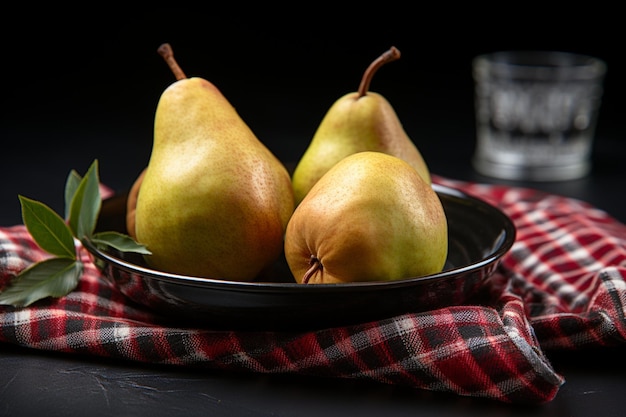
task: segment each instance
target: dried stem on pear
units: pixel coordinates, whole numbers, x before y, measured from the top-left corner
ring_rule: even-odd
[[[401,55],[399,50],[393,46],[388,50],[372,62],[366,70],[362,78],[358,91],[358,98],[365,96],[369,88],[373,76],[378,69],[385,64],[399,59]]]
[[[319,259],[313,255],[311,255],[309,262],[310,267],[305,273],[303,277],[302,282],[304,284],[308,284],[308,283],[315,272],[322,269],[323,267]]]
[[[174,74],[177,80],[179,80],[187,78],[185,74],[176,61],[174,57],[173,51],[169,43],[164,43],[158,48],[158,52],[164,59]]]

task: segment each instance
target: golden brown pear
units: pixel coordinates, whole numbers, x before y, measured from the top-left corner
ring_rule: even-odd
[[[254,280],[261,271],[281,256],[285,228],[294,206],[293,195],[289,174],[285,167],[259,140],[216,86],[201,77],[187,78],[175,61],[169,45],[165,44],[158,48],[178,79],[162,93],[155,114],[153,147],[149,162],[138,191],[135,218],[135,231],[137,240],[148,247],[152,254],[145,259],[151,267],[163,271],[194,276],[239,281]]]
[[[440,199],[432,187],[404,160],[381,152],[365,151],[346,156],[320,178],[296,208],[288,224],[285,237],[285,257],[297,283],[319,284],[370,281],[388,281],[439,273],[445,265],[448,249],[447,219]]]
[[[403,159],[413,166],[427,183],[431,182],[430,172],[420,152],[404,129],[395,111],[386,98],[379,93],[368,91],[374,73],[385,63],[399,59],[400,53],[397,48],[393,47],[370,64],[363,76],[358,91],[349,93],[338,99],[328,110],[317,129],[308,147],[295,168],[292,178],[296,205],[300,202],[319,178],[341,159],[353,153],[364,151],[377,151],[393,155]]]
[[[125,222],[127,234],[131,237],[136,240],[137,239],[135,229],[136,210],[137,202],[138,195],[141,184],[145,175],[146,169],[144,168],[135,180],[130,189],[128,193],[126,204],[126,215]]]

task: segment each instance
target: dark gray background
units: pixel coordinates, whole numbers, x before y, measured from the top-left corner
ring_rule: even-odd
[[[401,50],[402,58],[379,69],[370,87],[390,100],[410,137],[414,140],[436,173],[451,176],[467,164],[474,147],[473,88],[471,61],[476,54],[507,49],[549,49],[591,54],[606,60],[609,67],[597,134],[599,143],[608,149],[602,170],[619,164],[612,151],[614,141],[621,141],[625,133],[622,123],[625,70],[620,43],[623,36],[615,11],[580,8],[570,11],[550,11],[547,7],[499,10],[451,5],[403,7],[387,1],[370,8],[362,6],[339,13],[336,6],[321,3],[276,8],[266,3],[248,7],[241,4],[136,8],[98,5],[88,10],[55,6],[23,7],[3,18],[12,25],[1,25],[3,44],[0,128],[3,162],[0,168],[2,177],[27,176],[20,189],[13,188],[0,199],[3,209],[0,225],[19,221],[18,191],[60,209],[62,184],[50,180],[73,168],[83,173],[94,159],[99,157],[101,180],[117,189],[126,189],[149,158],[154,110],[161,93],[175,78],[155,50],[162,42],[172,43],[178,61],[188,76],[201,76],[216,84],[258,136],[283,161],[294,162],[301,156],[326,110],[343,94],[357,89],[366,66],[392,45]],[[59,155],[77,153],[70,166],[60,163]],[[38,189],[41,181],[51,182],[43,191]]]

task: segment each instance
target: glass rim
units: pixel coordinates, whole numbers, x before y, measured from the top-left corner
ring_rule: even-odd
[[[546,50],[504,50],[481,54],[474,57],[472,64],[476,75],[485,75],[489,74],[507,77],[526,77],[537,78],[568,77],[575,79],[588,79],[601,78],[607,70],[607,63],[600,58],[594,56],[570,52]]]

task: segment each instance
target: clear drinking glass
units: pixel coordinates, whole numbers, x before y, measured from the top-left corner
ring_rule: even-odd
[[[605,62],[595,57],[556,51],[504,51],[476,56],[473,61],[473,74],[475,82],[476,147],[472,162],[478,173],[502,179],[544,181],[555,181],[575,179],[587,175],[591,168],[591,153],[597,118],[603,91],[603,82],[606,69]]]

